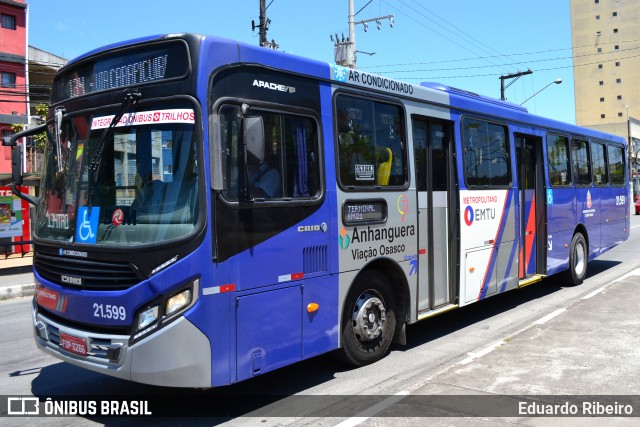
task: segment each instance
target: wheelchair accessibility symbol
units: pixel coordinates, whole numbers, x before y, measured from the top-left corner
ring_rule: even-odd
[[[90,215],[89,212],[88,207],[80,207],[78,210],[78,215],[76,223],[76,242],[81,243],[90,243],[95,244],[96,242],[100,207],[93,207]]]

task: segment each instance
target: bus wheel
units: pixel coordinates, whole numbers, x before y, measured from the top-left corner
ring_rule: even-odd
[[[568,278],[571,285],[575,286],[581,284],[586,276],[588,257],[586,240],[581,233],[576,233],[573,237],[571,242],[569,264]]]
[[[395,313],[395,297],[388,280],[384,275],[373,271],[366,271],[358,278],[348,293],[343,317],[342,338],[342,348],[346,361],[356,366],[362,366],[378,361],[386,355],[392,342],[396,324]]]

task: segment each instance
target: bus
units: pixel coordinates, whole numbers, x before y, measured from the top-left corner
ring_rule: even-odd
[[[391,343],[405,344],[407,325],[562,273],[568,286],[584,281],[588,262],[629,238],[630,215],[626,144],[623,138],[533,115],[521,106],[435,83],[414,84],[216,37],[191,34],[168,34],[137,39],[96,49],[68,63],[55,74],[47,123],[14,136],[14,187],[21,184],[19,138],[45,131],[48,136],[39,196],[18,193],[38,207],[33,229],[36,290],[32,314],[36,345],[46,353],[77,366],[127,380],[163,386],[205,388],[229,385],[334,350],[355,367],[374,363],[389,353]]]

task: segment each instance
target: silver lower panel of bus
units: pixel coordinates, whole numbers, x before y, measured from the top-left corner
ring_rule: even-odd
[[[129,336],[91,333],[59,324],[40,314],[36,314],[34,309],[32,313],[34,325],[35,339],[38,346],[44,352],[69,363],[94,371],[119,378],[147,384],[166,386],[206,388],[211,387],[211,350],[209,341],[203,333],[183,316],[166,327],[129,347]],[[87,356],[82,356],[66,351],[60,345],[60,333],[83,339],[87,344]]]

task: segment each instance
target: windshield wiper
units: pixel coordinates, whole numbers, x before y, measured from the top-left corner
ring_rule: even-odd
[[[96,152],[89,166],[88,189],[87,201],[89,210],[92,208],[92,193],[97,180],[97,172],[99,169],[105,144],[108,137],[130,107],[135,105],[141,98],[141,93],[136,91],[129,92],[125,91],[125,98],[119,110],[112,120],[107,128],[103,130]]]

